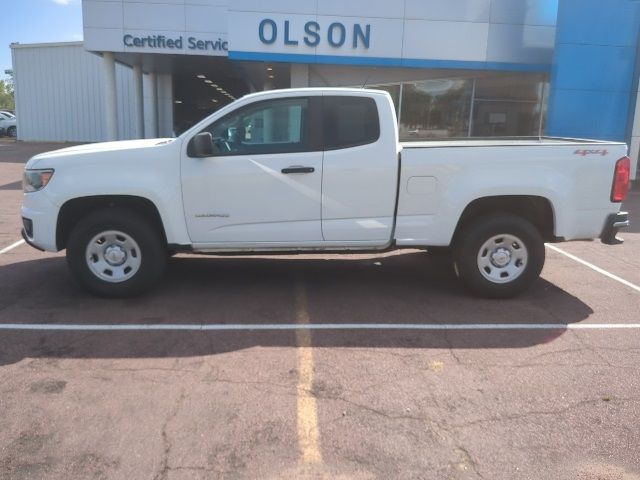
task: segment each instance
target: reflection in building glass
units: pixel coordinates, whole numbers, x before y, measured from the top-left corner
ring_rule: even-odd
[[[544,127],[548,94],[548,74],[491,73],[481,77],[458,79],[434,79],[400,84],[374,85],[368,87],[385,90],[390,93],[399,116],[400,137],[402,141],[472,137],[537,137],[541,135]]]

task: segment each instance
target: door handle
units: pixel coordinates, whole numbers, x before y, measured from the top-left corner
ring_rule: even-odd
[[[312,173],[315,171],[315,168],[311,167],[296,166],[292,166],[287,168],[283,168],[280,173],[286,174],[290,174],[299,173],[303,174]]]

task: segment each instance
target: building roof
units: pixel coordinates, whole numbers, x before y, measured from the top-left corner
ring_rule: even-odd
[[[75,46],[83,46],[83,41],[68,41],[66,42],[61,42],[39,43],[27,43],[23,44],[18,42],[11,43],[10,46],[11,49],[34,48],[64,47]]]

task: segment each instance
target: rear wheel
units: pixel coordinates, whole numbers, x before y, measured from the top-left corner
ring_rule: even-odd
[[[82,219],[71,232],[67,246],[67,262],[74,277],[82,287],[98,295],[112,297],[129,297],[139,295],[150,289],[160,277],[166,264],[166,253],[160,232],[143,217],[123,209],[112,208],[94,212]]]
[[[460,278],[468,289],[481,296],[493,298],[508,298],[522,293],[540,276],[545,260],[545,252],[543,239],[535,226],[523,218],[509,214],[496,214],[479,218],[463,228],[457,239],[454,252],[456,268]]]
[[[15,126],[14,126],[7,128],[7,136],[14,138],[17,136],[17,130]]]

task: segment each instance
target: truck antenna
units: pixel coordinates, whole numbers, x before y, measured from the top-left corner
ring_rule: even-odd
[[[365,89],[368,82],[371,76],[376,69],[376,67],[374,67],[370,69],[368,74],[364,81],[363,86],[362,84],[362,89]]]

